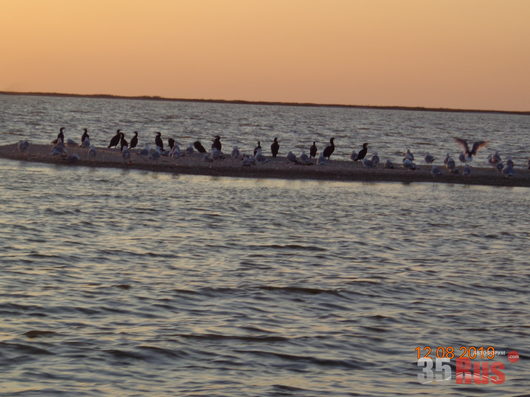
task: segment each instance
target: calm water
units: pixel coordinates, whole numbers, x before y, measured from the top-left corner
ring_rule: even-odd
[[[210,396],[495,395],[522,396],[530,390],[530,308],[528,304],[530,227],[530,198],[528,189],[419,184],[376,184],[240,179],[185,176],[125,170],[71,168],[0,160],[1,179],[0,192],[0,364],[2,372],[0,395],[143,395]],[[346,157],[365,140],[383,157],[397,158],[408,146],[418,154],[429,151],[438,157],[457,150],[449,138],[456,134],[472,139],[490,139],[490,148],[511,156],[521,165],[528,156],[530,118],[522,116],[345,109],[304,108],[136,101],[0,96],[0,127],[2,142],[13,143],[24,137],[40,143],[54,138],[60,126],[67,127],[66,136],[78,139],[84,126],[98,145],[106,144],[117,127],[151,137],[157,129],[186,145],[198,137],[207,143],[214,134],[222,135],[225,145],[251,150],[259,138],[266,145],[277,135],[283,148],[302,150],[316,140],[323,144],[331,134],[336,136],[338,157]],[[514,364],[498,356],[505,365],[505,384],[456,385],[454,377],[448,382],[420,385],[415,347],[426,346],[493,346],[500,351],[517,350],[522,358]],[[484,164],[487,149],[475,161]]]

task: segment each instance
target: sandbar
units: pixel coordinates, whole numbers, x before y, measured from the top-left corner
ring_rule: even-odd
[[[326,165],[303,165],[289,162],[285,156],[274,158],[267,157],[267,161],[250,166],[243,166],[241,159],[234,159],[228,155],[223,159],[205,161],[203,155],[195,153],[176,158],[162,156],[157,160],[150,160],[148,156],[140,155],[139,150],[131,150],[131,159],[130,163],[124,161],[121,153],[118,149],[96,148],[97,152],[95,159],[89,158],[87,149],[76,146],[66,146],[69,156],[77,154],[79,159],[70,160],[51,154],[52,144],[31,143],[26,151],[20,152],[16,143],[0,146],[0,158],[24,161],[73,166],[132,169],[181,174],[253,178],[309,179],[317,180],[370,182],[399,182],[403,183],[428,182],[473,185],[519,187],[530,187],[530,170],[516,167],[514,176],[507,177],[490,167],[473,167],[470,175],[452,174],[441,165],[442,175],[431,176],[431,166],[419,164],[416,170],[405,169],[398,162],[393,169],[387,169],[381,164],[375,168],[366,168],[359,162],[332,159]]]

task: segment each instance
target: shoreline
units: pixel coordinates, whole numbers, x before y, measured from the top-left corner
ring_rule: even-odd
[[[88,152],[86,148],[66,146],[69,155],[78,154],[79,160],[69,161],[51,154],[52,144],[30,144],[26,152],[19,152],[16,144],[4,145],[0,146],[0,158],[23,161],[69,166],[80,166],[104,168],[130,169],[178,174],[201,175],[220,177],[258,178],[337,181],[348,182],[394,182],[407,183],[422,182],[473,185],[513,187],[530,187],[530,170],[518,168],[512,177],[505,177],[492,168],[473,168],[471,176],[449,174],[441,165],[442,175],[433,177],[430,172],[431,166],[421,165],[414,171],[403,168],[399,163],[394,169],[386,169],[381,165],[377,168],[368,169],[353,161],[331,160],[327,165],[303,165],[291,163],[284,157],[273,159],[267,156],[268,162],[244,167],[240,159],[233,159],[228,157],[207,163],[200,154],[196,153],[175,159],[163,156],[156,163],[135,152],[131,152],[131,164],[126,164],[123,160],[120,151],[115,149],[97,148],[96,160],[88,159]]]
[[[503,114],[530,116],[530,111],[475,109],[441,108],[436,108],[417,106],[377,105],[328,104],[305,102],[260,101],[245,100],[203,99],[177,98],[143,95],[137,96],[133,96],[106,94],[85,94],[42,92],[28,92],[0,91],[0,95],[25,96],[38,96],[83,98],[104,99],[146,100],[155,101],[180,102],[211,103],[249,105],[278,106],[313,107],[362,109],[387,110],[413,111],[436,112],[476,113]]]

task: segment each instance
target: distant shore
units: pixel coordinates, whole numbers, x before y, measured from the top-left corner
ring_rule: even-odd
[[[212,103],[252,105],[281,106],[317,107],[338,108],[367,109],[415,111],[438,112],[480,113],[506,114],[521,115],[530,115],[530,111],[491,110],[471,109],[441,108],[401,106],[354,105],[344,104],[322,104],[316,103],[294,102],[258,101],[239,100],[205,99],[172,98],[157,96],[128,96],[105,94],[83,94],[61,93],[28,92],[0,91],[0,95],[29,96],[69,97],[88,98],[138,100],[167,101],[178,102]]]
[[[18,151],[17,144],[0,146],[0,158],[24,161],[54,164],[69,166],[78,166],[131,169],[184,174],[253,178],[303,179],[339,181],[376,182],[399,182],[403,183],[426,182],[472,185],[520,187],[530,187],[530,170],[518,169],[513,177],[505,177],[492,168],[473,168],[471,175],[467,176],[451,174],[442,167],[442,175],[431,176],[431,166],[420,166],[414,171],[406,169],[397,164],[395,169],[385,169],[380,164],[378,168],[365,168],[359,163],[351,161],[331,160],[327,165],[302,165],[289,162],[285,157],[267,158],[267,162],[243,167],[241,159],[234,159],[229,156],[223,159],[205,161],[202,154],[196,153],[174,159],[166,156],[154,161],[136,151],[132,151],[130,164],[123,161],[121,152],[115,149],[97,148],[96,159],[89,159],[87,149],[76,146],[65,147],[71,159],[51,155],[52,144],[31,144],[25,152]]]

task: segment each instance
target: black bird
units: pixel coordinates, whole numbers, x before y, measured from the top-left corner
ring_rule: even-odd
[[[313,145],[310,148],[310,157],[315,158],[317,153],[317,148],[316,143],[317,142],[313,141]]]
[[[164,150],[163,145],[164,147],[160,132],[158,132],[156,133],[155,142],[156,146],[162,151]]]
[[[120,142],[120,150],[123,151],[124,147],[128,148],[128,142],[125,138],[125,137],[124,133],[121,133]]]
[[[81,144],[83,144],[84,140],[87,138],[89,138],[89,136],[88,132],[86,128],[84,128],[83,131],[84,131],[81,138]]]
[[[64,134],[63,132],[65,128],[61,126],[59,134],[57,136],[56,140],[53,141],[54,144],[59,143],[59,141],[64,144]]]
[[[255,154],[259,151],[257,150],[261,150],[261,145],[259,140],[257,143],[257,145],[254,150],[254,155],[257,155]]]
[[[220,139],[221,139],[220,136],[216,135],[214,139],[211,147],[213,148],[211,149],[216,149],[221,152],[222,146]]]
[[[121,135],[121,131],[119,128],[116,133],[117,134],[113,136],[108,146],[108,148],[115,147],[120,143]]]
[[[173,148],[175,144],[175,140],[172,138],[168,138],[168,147],[169,145],[170,149],[174,149]]]
[[[279,144],[277,140],[277,137],[275,137],[273,142],[271,145],[271,149],[272,157],[275,159],[279,151]]]
[[[334,138],[332,137],[330,140],[330,144],[325,148],[323,153],[323,157],[329,159],[333,152],[334,152],[335,148],[334,142]]]
[[[367,150],[368,144],[369,143],[363,143],[363,147],[358,153],[354,161],[356,161],[363,160],[365,157],[367,153],[368,149]]]
[[[474,142],[471,149],[469,149],[469,146],[467,140],[461,138],[455,137],[454,138],[455,142],[456,142],[461,145],[464,150],[463,155],[464,153],[466,161],[471,161],[473,156],[476,155],[479,150],[487,145],[488,141],[480,141]]]
[[[136,130],[134,133],[135,134],[131,139],[129,148],[130,147],[131,149],[136,147],[138,143],[138,133]]]
[[[193,145],[198,152],[201,153],[206,153],[206,149],[204,147],[201,143],[202,142],[198,141],[199,140],[195,141]]]

